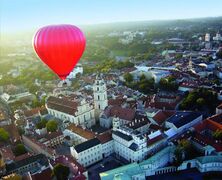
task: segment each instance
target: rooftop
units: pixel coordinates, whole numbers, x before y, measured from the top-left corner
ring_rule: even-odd
[[[37,155],[31,156],[16,162],[11,163],[6,166],[7,172],[10,172],[22,167],[32,163],[37,162],[42,166],[46,165],[47,167],[48,163],[48,160],[45,155],[41,154],[39,154]]]
[[[78,103],[74,101],[71,101],[66,98],[60,98],[52,96],[50,96],[47,100],[47,107],[53,109],[57,110],[58,111],[63,112],[67,114],[74,115],[74,114],[77,110]]]
[[[79,153],[80,153],[88,149],[98,145],[101,143],[98,138],[93,138],[95,139],[91,139],[75,146],[74,148],[78,154]]]
[[[191,122],[195,119],[202,115],[200,112],[194,112],[184,111],[186,112],[179,111],[181,112],[177,112],[166,121],[169,122],[173,124],[178,128],[179,128]]]
[[[107,116],[108,117],[119,117],[120,119],[129,120],[127,121],[132,121],[134,119],[135,115],[135,110],[133,109],[128,108],[124,108],[117,106],[111,106],[107,108],[106,107],[105,113]]]
[[[123,139],[127,141],[131,141],[132,140],[132,136],[130,136],[119,131],[113,131],[113,135],[114,133],[117,137],[118,136]]]
[[[75,133],[76,134],[77,134],[86,139],[89,140],[89,139],[93,139],[95,136],[94,132],[91,131],[87,129],[83,129],[81,126],[76,126],[75,124],[71,124],[66,128],[69,130]]]
[[[118,177],[121,179],[127,180],[132,178],[132,176],[138,174],[143,173],[142,169],[140,167],[137,163],[131,163],[131,164],[119,167],[119,168],[114,169],[101,173],[100,174],[101,179],[104,180],[112,180]],[[145,174],[144,175],[145,177]]]

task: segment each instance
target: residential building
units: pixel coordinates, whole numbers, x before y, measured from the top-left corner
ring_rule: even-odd
[[[122,127],[112,132],[112,137],[114,141],[114,150],[117,156],[118,158],[118,156],[122,157],[130,162],[141,162],[146,157],[148,149],[147,148],[147,138],[137,131],[134,131],[126,127]]]
[[[128,124],[128,123],[132,122],[135,116],[135,110],[130,108],[125,108],[117,106],[108,106],[103,112],[100,117],[100,125],[103,127],[110,128],[112,126],[112,122],[114,118],[118,118],[119,122],[120,120],[120,125]]]
[[[94,139],[89,140],[75,146],[70,148],[72,156],[77,160],[77,162],[81,164],[82,166],[86,167],[101,160],[102,160],[102,146],[100,141],[98,138],[94,138]]]
[[[177,132],[178,133],[180,133],[184,131],[184,130],[188,130],[191,127],[195,125],[201,121],[202,121],[203,117],[203,115],[202,114],[198,112],[184,111],[179,111],[177,112],[169,118],[167,120],[165,125],[167,128],[171,128]]]
[[[22,160],[14,162],[11,163],[6,165],[7,174],[15,173],[18,174],[23,175],[29,172],[30,174],[34,174],[38,172],[40,173],[42,171],[48,168],[49,167],[49,163],[48,160],[45,155],[41,154],[36,154],[38,155],[34,155]]]
[[[86,141],[94,138],[95,137],[95,133],[85,128],[78,125],[76,125],[72,123],[72,124],[69,125],[63,132],[64,136],[69,136],[70,138],[70,142],[71,140],[70,144],[75,145],[81,144],[82,143]]]

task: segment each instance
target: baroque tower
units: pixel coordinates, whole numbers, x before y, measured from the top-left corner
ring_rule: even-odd
[[[108,105],[107,94],[107,90],[105,81],[102,79],[98,77],[97,77],[93,86],[94,96],[95,113],[96,117],[98,118],[102,110],[103,111]]]

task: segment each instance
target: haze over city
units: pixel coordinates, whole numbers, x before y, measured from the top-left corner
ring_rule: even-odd
[[[10,0],[1,0],[1,32],[12,32],[35,29],[42,26],[50,24],[76,24],[78,25],[95,24],[117,22],[156,20],[182,19],[206,17],[216,17],[221,15],[220,10],[222,5],[222,1],[218,0],[188,0],[184,1],[172,0],[168,0],[164,1],[160,0],[119,0],[104,1],[102,0],[74,0],[76,1],[68,0],[63,1],[57,0],[49,0],[45,1],[33,0],[20,0],[16,1]]]
[[[60,0],[0,0],[0,163],[0,179],[5,180],[118,180],[219,180],[222,176],[222,19],[222,0]]]

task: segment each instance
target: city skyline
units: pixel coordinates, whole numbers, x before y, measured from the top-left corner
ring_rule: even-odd
[[[183,2],[179,2],[175,0],[161,1],[160,0],[154,1],[149,0],[129,1],[123,0],[119,1],[115,0],[109,1],[104,1],[98,0],[91,2],[88,0],[74,2],[69,0],[63,1],[54,1],[50,0],[46,2],[34,0],[30,1],[25,0],[17,1],[9,1],[3,0],[1,3],[1,20],[0,25],[1,32],[14,32],[35,29],[48,24],[74,24],[78,25],[99,24],[105,23],[120,22],[154,20],[161,20],[184,19],[207,17],[214,17],[221,16],[220,9],[222,2],[218,0],[212,0],[214,1],[207,0],[203,2],[199,0],[194,2],[190,0]]]

